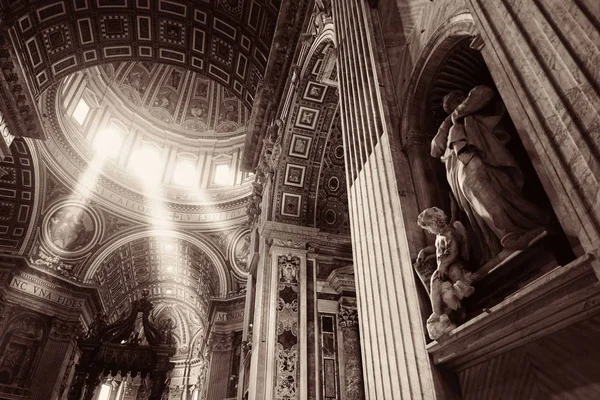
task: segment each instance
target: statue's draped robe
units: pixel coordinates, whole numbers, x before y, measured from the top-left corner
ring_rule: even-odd
[[[504,113],[503,104],[490,104],[494,96],[493,90],[485,86],[478,86],[471,91],[465,101],[459,106],[460,112],[465,117],[453,124],[450,115],[442,124],[432,142],[431,154],[445,163],[448,182],[460,208],[466,213],[473,231],[482,246],[483,262],[487,261],[500,252],[510,238],[547,224],[547,215],[523,197],[521,190],[524,182],[523,176],[516,162],[504,145],[510,139],[510,135],[499,126]]]

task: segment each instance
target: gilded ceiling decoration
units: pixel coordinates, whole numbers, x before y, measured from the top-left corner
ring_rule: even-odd
[[[75,107],[81,98],[85,98],[92,104],[101,99],[86,85],[93,81],[75,76],[62,87],[53,87],[41,96],[40,111],[46,115],[45,125],[50,138],[40,146],[40,152],[45,160],[45,165],[80,196],[90,197],[101,204],[133,219],[170,221],[178,224],[210,227],[237,224],[245,218],[245,207],[250,190],[250,177],[236,169],[237,160],[241,157],[243,142],[243,130],[235,138],[215,139],[185,139],[169,130],[154,130],[148,127],[154,125],[140,117],[126,125],[119,121],[131,121],[117,100],[105,102],[103,107],[90,108],[83,127],[73,117]],[[149,192],[145,185],[132,171],[130,163],[133,153],[145,143],[150,143],[161,149],[160,183]],[[95,158],[93,143],[94,135],[100,135],[106,127],[115,125],[123,131],[123,145],[117,157],[105,160],[96,174],[90,165]],[[177,178],[182,174],[178,172],[177,165],[180,160],[190,161],[196,177],[191,186],[178,185]],[[225,185],[214,183],[217,165],[228,165],[230,181]],[[73,98],[73,92],[79,93],[80,98]]]
[[[264,76],[279,9],[279,0],[209,0],[200,2],[180,0],[143,0],[51,1],[38,1],[34,7],[28,2],[12,1],[5,12],[11,20],[16,21],[15,32],[19,41],[25,44],[26,55],[23,60],[35,77],[33,90],[39,94],[66,75],[90,66],[117,61],[145,60],[176,65],[202,74],[226,86],[250,108],[259,82]]]

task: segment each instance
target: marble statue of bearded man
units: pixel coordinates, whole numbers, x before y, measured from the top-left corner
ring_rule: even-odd
[[[505,112],[504,105],[499,101],[494,101],[494,91],[486,86],[477,86],[466,95],[460,91],[453,91],[443,98],[443,109],[450,114],[441,125],[431,144],[431,155],[442,160],[446,168],[447,179],[457,203],[467,216],[474,233],[482,246],[483,262],[488,261],[503,249],[512,250],[524,249],[534,237],[540,233],[543,226],[548,223],[548,216],[535,205],[524,198],[521,192],[524,182],[523,174],[514,159],[504,145],[510,140],[510,134],[502,128],[501,120]]]

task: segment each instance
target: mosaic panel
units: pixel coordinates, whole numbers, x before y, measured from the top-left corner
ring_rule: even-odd
[[[306,166],[291,164],[287,163],[286,167],[284,184],[289,186],[302,187],[304,186],[304,177],[305,179]]]
[[[324,100],[327,88],[327,86],[310,81],[307,85],[303,97],[303,99],[320,103],[322,103]]]
[[[312,141],[312,138],[310,137],[298,134],[293,134],[292,137],[291,143],[288,154],[291,156],[298,157],[306,159],[308,158]]]
[[[300,216],[302,195],[287,193],[283,193],[282,199],[282,203],[281,214],[285,216],[298,217]]]

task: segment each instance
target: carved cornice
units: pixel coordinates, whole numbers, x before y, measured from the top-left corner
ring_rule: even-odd
[[[331,272],[327,279],[330,286],[339,294],[346,292],[354,292],[356,291],[354,275],[354,268],[351,264],[350,266],[339,268]]]
[[[259,233],[265,236],[266,240],[273,240],[278,239],[278,241],[291,242],[292,246],[288,246],[296,249],[293,245],[299,246],[300,241],[306,243],[317,236],[319,229],[317,228],[305,227],[283,223],[270,221],[265,221],[259,229]],[[282,247],[288,247],[287,245]]]
[[[6,120],[9,131],[13,136],[21,136],[39,139],[45,139],[45,137],[35,103],[26,79],[25,74],[16,55],[17,51],[13,48],[8,30],[0,29],[0,109]]]

